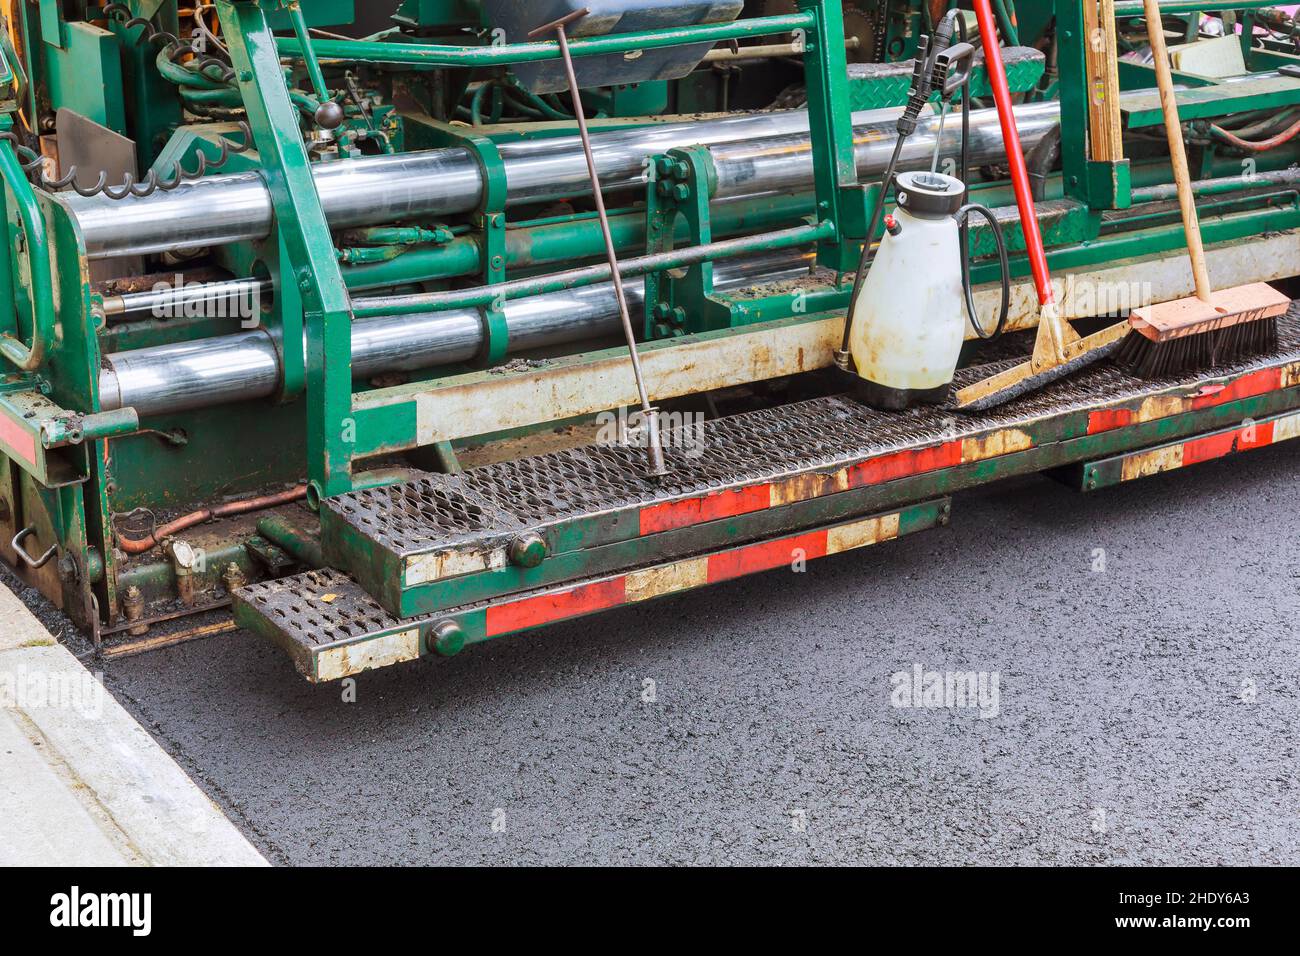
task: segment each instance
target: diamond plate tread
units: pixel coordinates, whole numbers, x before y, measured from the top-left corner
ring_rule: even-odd
[[[491,542],[527,528],[539,528],[571,518],[699,495],[719,488],[781,479],[816,470],[834,468],[895,452],[1027,425],[1052,416],[1128,402],[1169,390],[1300,361],[1300,309],[1295,305],[1280,322],[1279,353],[1217,369],[1146,382],[1103,362],[999,408],[966,415],[949,406],[923,407],[901,412],[877,411],[843,396],[819,398],[706,422],[703,439],[690,448],[666,448],[670,475],[660,482],[646,476],[643,450],[621,446],[595,445],[484,466],[453,476],[431,475],[405,484],[346,494],[324,502],[329,514],[399,555],[449,550],[470,542]],[[955,388],[974,383],[1023,359],[1011,358],[958,371]]]

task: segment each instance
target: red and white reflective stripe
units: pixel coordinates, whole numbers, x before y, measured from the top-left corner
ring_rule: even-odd
[[[1222,385],[1205,386],[1192,395],[1158,395],[1147,398],[1136,409],[1124,408],[1096,410],[1089,414],[1088,435],[1193,411],[1206,409],[1300,384],[1297,374],[1298,366],[1289,365],[1259,370]]]
[[[811,472],[785,479],[737,488],[725,489],[700,496],[651,505],[639,512],[639,531],[643,536],[724,518],[748,514],[797,502],[971,463],[1034,447],[1031,437],[1021,429],[1010,428],[975,437],[950,441],[937,445],[889,453],[829,472]]]
[[[708,555],[676,561],[569,588],[503,603],[486,609],[485,633],[489,638],[724,581],[898,538],[900,530],[900,513],[895,512],[819,530],[756,543]]]
[[[1128,481],[1228,456],[1234,453],[1265,447],[1300,436],[1300,412],[1267,421],[1256,423],[1249,422],[1238,428],[1196,438],[1186,441],[1128,455],[1122,461],[1120,481]]]

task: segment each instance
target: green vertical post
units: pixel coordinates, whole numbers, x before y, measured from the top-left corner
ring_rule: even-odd
[[[855,157],[841,4],[835,0],[799,0],[799,10],[814,14],[815,25],[805,38],[804,57],[818,220],[834,222],[838,236],[821,243],[818,250],[818,263],[843,273],[857,268],[857,251],[847,239],[864,239],[868,219],[863,192],[858,183]]]
[[[316,190],[310,160],[300,133],[298,112],[290,99],[273,36],[260,0],[218,0],[217,8],[276,215],[276,223],[303,305],[306,334],[306,376],[308,477],[317,496],[333,496],[350,490],[352,441],[351,304],[343,282],[330,230]]]
[[[1085,43],[1090,39],[1084,36],[1083,6],[1080,0],[1055,0],[1060,110],[1062,172],[1064,192],[1069,197],[1089,202],[1087,133],[1089,126],[1089,94],[1087,78]]]
[[[1111,162],[1093,160],[1088,141],[1091,94],[1087,65],[1087,45],[1098,40],[1086,35],[1082,0],[1054,0],[1057,29],[1062,169],[1063,187],[1066,196],[1086,203],[1092,212],[1091,237],[1099,233],[1101,210],[1129,207],[1130,173],[1127,161]]]

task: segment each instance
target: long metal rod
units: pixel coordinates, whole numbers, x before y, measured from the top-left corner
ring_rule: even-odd
[[[164,284],[155,289],[104,297],[103,303],[104,314],[112,321],[125,321],[144,317],[167,318],[183,316],[190,311],[200,311],[206,315],[215,312],[220,317],[223,306],[231,315],[237,314],[234,309],[250,309],[259,303],[260,297],[272,293],[272,281],[246,278],[206,283],[180,284],[176,285]]]
[[[811,189],[814,171],[806,111],[789,111],[603,132],[592,136],[594,154],[605,191],[642,186],[646,157],[695,144],[711,146],[718,171],[717,199]],[[273,211],[269,191],[260,173],[207,176],[171,191],[120,200],[60,194],[78,221],[90,259],[192,249],[267,238],[273,228]],[[317,190],[332,228],[338,229],[377,225],[400,220],[468,213],[479,207],[483,188],[481,168],[467,149],[449,148],[318,164],[313,169]],[[584,195],[591,188],[579,137],[501,143],[510,207]],[[860,177],[866,181],[882,172],[893,146],[897,109],[855,113],[855,156]],[[1004,153],[995,109],[972,111],[970,148],[972,163],[997,162]],[[1025,147],[1030,148],[1059,120],[1059,103],[1052,101],[1016,107],[1017,122]],[[923,116],[901,160],[900,169],[919,168],[929,162],[937,133],[937,116]],[[958,131],[946,129],[941,146],[943,156],[956,155],[960,147]]]
[[[804,51],[804,43],[796,41],[790,43],[749,46],[732,48],[728,47],[718,47],[706,54],[703,62],[709,64],[789,57],[802,55]],[[858,50],[861,45],[859,37],[846,37],[845,44],[846,50]]]
[[[530,39],[544,33],[554,31],[562,56],[563,64],[590,179],[593,200],[605,247],[606,257],[642,414],[642,426],[645,431],[649,474],[654,478],[668,475],[658,422],[658,411],[651,406],[616,250],[597,167],[593,152],[579,84],[577,80],[567,34],[567,25],[585,18],[589,12],[586,7],[528,34]]]

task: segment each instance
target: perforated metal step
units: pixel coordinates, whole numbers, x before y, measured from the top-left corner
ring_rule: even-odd
[[[338,570],[312,571],[294,577],[247,586],[234,594],[235,620],[281,646],[310,681],[324,682],[433,654],[452,655],[469,645],[507,634],[733,579],[744,575],[789,565],[794,555],[805,561],[875,545],[948,522],[950,501],[943,498],[882,513],[672,561],[644,564],[624,571],[400,620],[384,611],[355,581]]]

